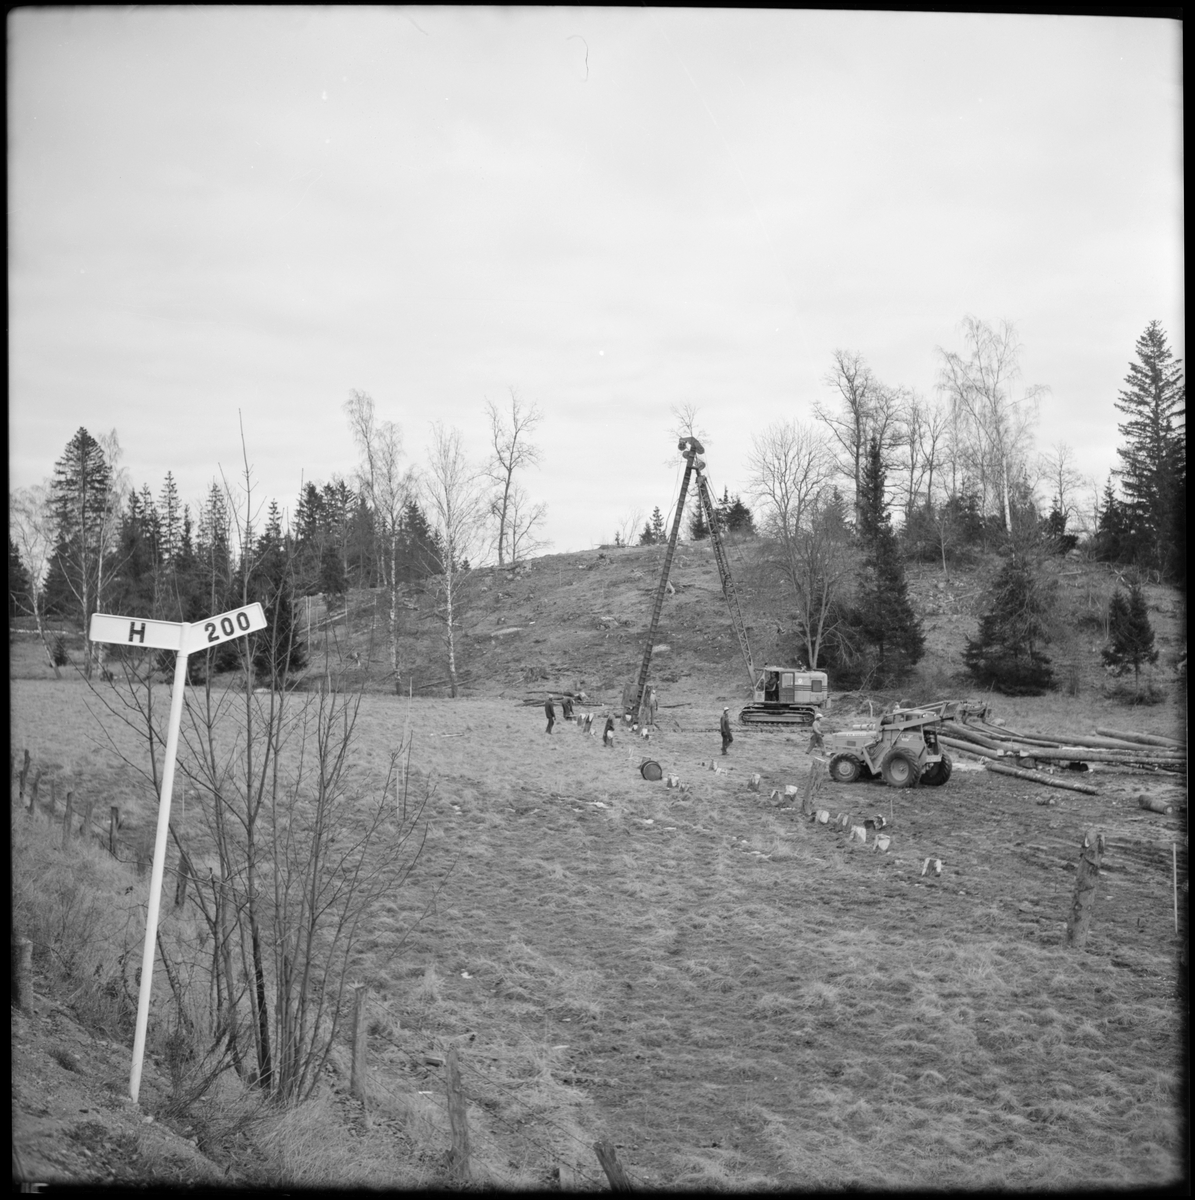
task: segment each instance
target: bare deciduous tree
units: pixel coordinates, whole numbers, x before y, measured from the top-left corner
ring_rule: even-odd
[[[497,550],[499,567],[505,565],[508,545],[511,549],[511,560],[515,561],[513,508],[522,505],[524,526],[522,533],[525,540],[533,506],[541,510],[538,519],[543,519],[544,505],[530,506],[524,496],[518,495],[515,474],[520,468],[537,465],[541,451],[527,439],[543,418],[536,406],[524,407],[515,390],[510,388],[510,410],[501,412],[492,401],[485,401],[490,427],[491,456],[485,468],[485,474],[494,483],[496,491],[490,505],[490,512],[497,524]]]
[[[10,496],[9,531],[20,552],[30,579],[30,605],[47,658],[56,678],[61,677],[44,624],[44,586],[54,551],[55,535],[55,520],[49,480],[42,484],[18,490]]]
[[[900,410],[903,398],[900,392],[881,383],[858,352],[835,350],[834,365],[825,382],[837,391],[842,405],[837,411],[819,402],[814,404],[814,416],[825,424],[831,436],[837,467],[852,484],[856,522],[859,515],[859,495],[867,446],[872,438],[877,438],[886,460],[898,435]]]
[[[1039,457],[1039,469],[1042,480],[1049,488],[1051,503],[1068,524],[1076,514],[1079,493],[1090,485],[1090,480],[1076,469],[1074,449],[1064,441],[1060,441]]]
[[[520,485],[516,482],[511,490],[508,507],[510,560],[513,565],[530,554],[549,545],[548,541],[538,536],[538,532],[546,518],[547,506],[542,502],[531,503]]]
[[[401,520],[407,504],[413,495],[415,480],[412,469],[403,465],[402,432],[394,422],[377,420],[374,402],[368,394],[354,389],[344,407],[354,437],[362,456],[362,465],[358,472],[360,491],[373,511],[376,524],[383,583],[389,602],[387,641],[396,692],[402,690],[398,648],[399,628],[399,606],[398,553]]]
[[[478,472],[469,464],[463,449],[459,432],[435,423],[432,427],[433,438],[424,487],[428,502],[428,514],[440,541],[443,571],[441,579],[443,601],[440,615],[445,627],[448,671],[451,697],[458,695],[456,649],[456,633],[459,623],[459,606],[462,575],[466,563],[475,553],[482,538],[485,516],[485,505]]]
[[[795,606],[810,668],[816,668],[826,638],[834,625],[837,599],[851,574],[853,563],[846,526],[824,502],[834,469],[833,456],[822,434],[796,422],[773,425],[754,439],[749,462],[752,473],[750,487],[759,513],[763,555],[771,570],[786,583]]]
[[[1014,326],[1004,321],[998,330],[969,315],[961,327],[966,348],[963,354],[938,348],[941,364],[939,387],[945,394],[959,445],[977,478],[984,510],[994,496],[1007,533],[1012,531],[1011,498],[1018,485],[1024,481],[1030,434],[1036,415],[1037,400],[1048,390],[1038,384],[1025,389],[1020,399],[1012,395],[1012,387],[1019,373],[1019,343]]]
[[[894,478],[900,473],[904,480],[902,505],[907,520],[923,501],[927,507],[932,501],[935,473],[940,467],[946,439],[947,416],[940,405],[930,403],[911,391],[906,398],[901,412],[895,449]]]

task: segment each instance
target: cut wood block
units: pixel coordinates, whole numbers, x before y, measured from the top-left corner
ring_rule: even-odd
[[[761,781],[761,776],[757,773],[753,773],[748,780],[748,786],[749,790],[756,792],[760,791]]]
[[[666,778],[666,786],[669,788],[680,788],[680,783],[679,778],[675,775],[668,775]]]
[[[1153,812],[1168,815],[1173,814],[1174,810],[1174,805],[1163,799],[1147,797],[1143,794],[1138,797],[1138,803],[1140,808]]]
[[[830,817],[829,810],[821,809],[816,811],[813,815],[817,823],[822,824],[828,824]]]
[[[789,784],[784,788],[784,798],[789,801],[795,800],[799,793],[798,786]]]
[[[853,842],[866,843],[867,837],[867,831],[865,826],[859,825],[853,825],[850,830],[849,836],[849,840]]]
[[[888,834],[878,834],[874,844],[874,851],[884,853],[888,851],[891,839]]]

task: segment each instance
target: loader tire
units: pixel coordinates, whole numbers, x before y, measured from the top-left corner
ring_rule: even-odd
[[[893,752],[888,758],[883,765],[882,771],[885,783],[890,786],[900,788],[906,788],[914,785],[919,781],[920,771],[914,759],[904,752],[899,750]]]
[[[829,764],[829,775],[834,782],[847,784],[852,783],[859,779],[861,772],[861,764],[857,758],[848,754],[841,754],[833,757]]]
[[[921,783],[928,786],[941,786],[948,782],[952,774],[952,762],[948,755],[943,754],[941,761],[928,766],[922,776]]]

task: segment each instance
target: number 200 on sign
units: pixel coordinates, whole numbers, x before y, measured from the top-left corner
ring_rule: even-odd
[[[235,625],[233,615],[225,615],[217,620],[208,621],[203,624],[203,629],[207,636],[207,643],[216,643],[226,638],[249,632],[251,628],[250,618],[246,611],[242,610],[235,613]]]

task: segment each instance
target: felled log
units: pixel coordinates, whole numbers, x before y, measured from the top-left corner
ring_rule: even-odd
[[[1075,761],[1117,763],[1121,762],[1180,763],[1185,761],[1186,753],[1168,752],[1143,747],[1125,750],[1100,750],[1079,746],[1061,746],[1050,748],[1035,748],[1031,751],[1035,757],[1056,761]]]
[[[1003,748],[1000,743],[991,738],[985,736],[966,726],[955,724],[951,726],[951,736],[965,741],[972,742],[990,750],[998,750]]]
[[[1153,812],[1169,815],[1173,813],[1174,809],[1173,805],[1161,799],[1148,797],[1143,794],[1138,797],[1138,803],[1140,808]]]
[[[994,758],[998,752],[986,747],[981,747],[976,743],[969,742],[939,733],[938,738],[939,743],[949,748],[964,751],[986,759]]]
[[[1054,739],[1050,744],[1056,746],[1080,746],[1098,749],[1125,750],[1141,749],[1141,744],[1112,738],[1068,734],[1063,738]]]
[[[1047,786],[1065,789],[1092,795],[1099,795],[1098,789],[1088,785],[1062,780],[1034,771],[1029,771],[1006,766],[987,760],[984,764],[986,770],[996,773],[1023,779]]]
[[[1156,735],[1100,728],[1097,728],[1096,733],[1106,736],[1141,744],[1171,749],[1185,749],[1185,744],[1183,742],[1160,735]]]

